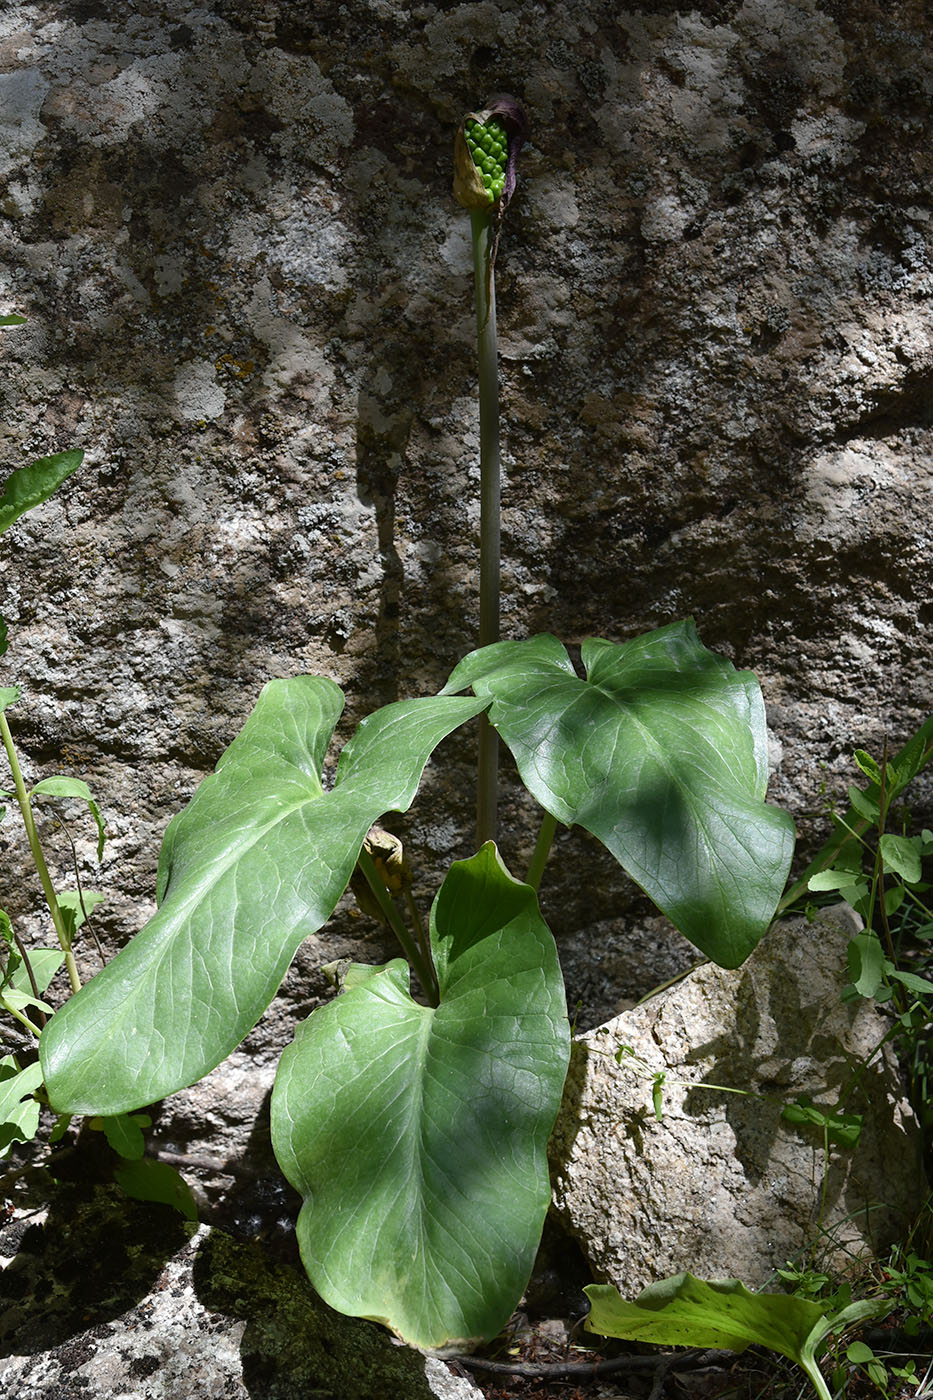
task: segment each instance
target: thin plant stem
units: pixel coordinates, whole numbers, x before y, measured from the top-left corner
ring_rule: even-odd
[[[39,998],[39,991],[38,986],[32,966],[28,951],[18,934],[11,927],[10,930],[17,950],[22,960],[30,985],[33,996]]]
[[[416,940],[421,951],[427,962],[431,964],[430,941],[416,903],[412,895],[410,886],[407,882],[404,887],[404,898],[415,933]]]
[[[879,878],[878,884],[879,914],[886,951],[891,962],[896,965],[897,960],[885,901],[884,862],[881,850],[881,840],[885,831],[890,803],[888,795],[888,759],[887,752],[888,742],[885,734],[882,757],[879,802],[880,816],[878,834],[877,867]],[[897,995],[899,989],[895,988],[895,998],[902,1003],[903,999]],[[904,1009],[899,1005],[898,1010]]]
[[[383,914],[396,936],[408,961],[418,977],[426,996],[434,1007],[439,1006],[439,989],[436,972],[431,961],[427,959],[407,928],[399,912],[383,882],[371,857],[364,847],[360,852],[358,864]]]
[[[545,812],[539,832],[536,844],[526,877],[526,882],[537,892],[539,888],[557,826],[557,819],[549,813]]]
[[[70,831],[63,819],[59,818],[58,824],[68,841],[72,856],[72,865],[80,907],[84,922],[83,927],[94,943],[102,965],[106,966],[106,959],[100,941],[94,928],[91,923],[91,916],[85,904],[75,844]]]
[[[41,1031],[26,1015],[11,1005],[0,996],[0,1003],[5,1011],[9,1014],[36,1038],[40,1037]]]
[[[39,840],[28,795],[5,714],[0,711],[0,733],[9,763],[15,791],[31,852],[58,939],[65,956],[65,963],[73,993],[77,992],[81,985],[71,945]]]
[[[479,647],[499,641],[500,589],[500,472],[497,340],[494,273],[492,263],[493,232],[491,214],[485,211],[471,211],[477,329],[479,404],[480,414],[480,602]],[[498,736],[484,713],[480,718],[477,805],[477,845],[497,838]]]
[[[22,960],[30,985],[34,999],[39,1000],[39,990],[35,975],[28,952],[20,937],[11,927],[11,933],[18,952]],[[40,1029],[45,1027],[46,1021],[45,1014],[37,1005],[36,1010],[36,1016]],[[20,1017],[28,1027],[32,1030],[32,1022]]]

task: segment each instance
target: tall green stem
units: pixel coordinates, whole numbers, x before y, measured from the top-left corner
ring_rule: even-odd
[[[480,607],[479,646],[485,646],[499,641],[500,585],[500,479],[497,341],[494,274],[491,262],[493,239],[491,214],[485,211],[471,211],[477,329],[480,424]],[[497,824],[498,736],[484,714],[480,718],[477,807],[477,844],[495,839]]]
[[[9,763],[17,800],[34,862],[60,945],[65,955],[65,963],[73,993],[78,991],[81,985],[69,938],[36,830],[30,802],[5,714],[0,711],[0,733]]]

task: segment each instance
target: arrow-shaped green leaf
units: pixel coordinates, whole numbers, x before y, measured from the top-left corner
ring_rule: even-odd
[[[523,781],[542,806],[561,822],[581,825],[598,837],[690,941],[725,968],[739,966],[769,925],[786,881],[795,833],[789,815],[763,801],[767,779],[767,735],[763,702],[756,679],[703,647],[690,620],[665,627],[622,645],[591,639],[581,648],[588,679],[579,679],[562,645],[548,634],[522,642],[502,642],[469,654],[456,668],[442,694],[472,686],[478,696],[492,700],[488,715],[516,759]]]
[[[430,753],[446,735],[485,706],[483,701],[437,697],[392,704],[364,720],[342,754],[333,790],[325,793],[320,777],[324,756],[343,703],[340,689],[330,680],[305,676],[267,684],[242,732],[167,831],[159,863],[157,914],[122,952],[56,1014],[43,1033],[40,1047],[47,1090],[57,1111],[111,1116],[146,1105],[204,1076],[242,1040],[271,1001],[300,942],[326,922],[347,885],[368,827],[385,811],[408,809]]]
[[[569,1057],[569,1032],[556,950],[531,888],[511,878],[490,842],[471,860],[453,864],[432,910],[431,936],[440,987],[438,1008],[416,1005],[409,993],[408,967],[400,959],[365,976],[356,968],[351,989],[311,1015],[282,1057],[272,1098],[272,1131],[276,1155],[288,1179],[305,1197],[297,1228],[303,1262],[320,1296],[344,1314],[378,1319],[415,1346],[434,1347],[494,1336],[508,1318],[528,1279],[550,1197],[545,1145],[558,1109]]]

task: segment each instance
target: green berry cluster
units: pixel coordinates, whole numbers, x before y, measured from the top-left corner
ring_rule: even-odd
[[[499,121],[494,119],[484,124],[471,120],[465,123],[464,134],[471,156],[486,189],[493,199],[499,199],[504,187],[508,145],[506,129]]]

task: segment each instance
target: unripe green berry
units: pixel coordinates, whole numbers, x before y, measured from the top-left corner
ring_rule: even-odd
[[[527,135],[527,120],[520,104],[508,95],[500,94],[489,98],[483,110],[467,113],[457,132],[454,145],[454,195],[460,205],[474,213],[495,214],[498,223],[515,190],[517,155]]]
[[[493,119],[484,124],[474,121],[468,121],[465,126],[464,135],[475,165],[480,175],[484,187],[494,199],[499,197],[504,186],[507,151],[507,137],[505,129],[498,120]]]

